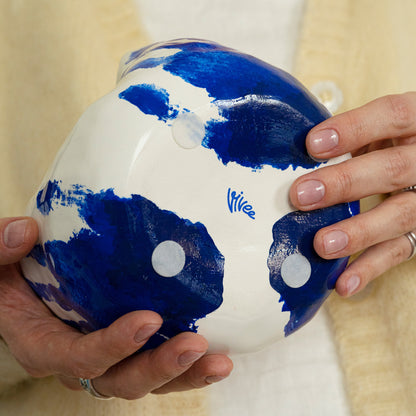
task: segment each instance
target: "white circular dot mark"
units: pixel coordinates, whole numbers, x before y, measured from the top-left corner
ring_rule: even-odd
[[[195,113],[186,112],[179,115],[175,120],[172,125],[172,134],[175,141],[179,146],[185,149],[192,149],[198,147],[202,142],[205,135],[205,127],[203,122]]]
[[[306,284],[309,279],[311,275],[311,266],[309,260],[305,257],[299,253],[295,253],[286,257],[282,264],[281,271],[281,275],[286,285],[292,288],[299,288]]]
[[[342,92],[334,82],[330,81],[322,81],[313,85],[310,90],[325,107],[332,113],[336,112],[341,106],[343,102],[343,96]]]
[[[156,273],[163,277],[171,277],[175,276],[182,271],[185,264],[186,257],[183,249],[177,242],[170,240],[166,240],[159,244],[153,251],[151,260],[153,268]]]

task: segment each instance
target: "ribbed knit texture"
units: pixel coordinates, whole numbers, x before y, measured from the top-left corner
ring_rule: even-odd
[[[382,95],[416,89],[416,78],[413,71],[416,66],[416,49],[413,44],[416,37],[416,2],[409,0],[399,2],[392,0],[308,0],[295,75],[309,87],[322,80],[333,80],[343,91],[345,100],[341,111],[356,107]],[[376,280],[364,294],[345,300],[333,294],[327,304],[332,318],[333,327],[346,380],[346,384],[354,416],[394,415],[409,416],[416,414],[416,326],[413,321],[416,308],[416,260],[403,264]],[[363,209],[368,209],[376,199],[372,198],[363,202]]]
[[[29,199],[35,191],[61,144],[87,106],[114,88],[119,60],[124,53],[141,47],[148,42],[138,28],[138,18],[134,7],[127,0],[0,0],[0,72],[2,81],[0,85],[0,191],[0,216],[22,215]],[[54,379],[30,380],[11,358],[6,349],[0,346],[0,392],[9,391],[0,397],[0,415],[27,416],[44,416],[53,415],[66,416],[137,415],[202,416],[206,414],[204,392],[198,391],[161,396],[149,395],[141,400],[130,402],[120,400],[98,401],[81,392],[72,392],[63,387]],[[28,381],[10,390],[10,386],[26,378]]]

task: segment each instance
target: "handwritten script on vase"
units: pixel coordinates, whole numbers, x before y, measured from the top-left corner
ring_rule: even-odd
[[[231,190],[231,188],[228,188],[227,199],[229,211],[232,213],[241,212],[245,214],[252,219],[255,220],[255,212],[251,204],[245,199],[242,191],[238,192]]]

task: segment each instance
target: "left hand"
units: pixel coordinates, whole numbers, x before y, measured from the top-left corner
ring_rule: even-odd
[[[314,247],[318,255],[326,259],[340,258],[362,252],[347,268],[338,279],[336,289],[341,296],[349,296],[361,290],[371,281],[392,267],[407,260],[414,249],[405,234],[416,229],[416,192],[397,192],[416,184],[416,91],[407,94],[386,96],[375,100],[361,107],[333,117],[314,127],[307,136],[306,145],[311,156],[318,159],[327,159],[352,152],[353,158],[337,165],[325,167],[316,170],[297,179],[291,187],[290,196],[292,204],[299,210],[308,211],[355,200],[377,194],[392,194],[373,209],[319,230],[314,239]]]
[[[131,399],[141,398],[151,392],[158,394],[204,387],[228,376],[232,369],[232,362],[226,355],[206,353],[209,344],[202,336],[191,332],[184,332],[168,340],[157,348],[135,354],[162,324],[162,318],[154,312],[144,310],[131,312],[119,318],[108,327],[85,335],[67,325],[55,316],[35,294],[22,276],[18,262],[33,248],[38,236],[38,229],[34,218],[0,218],[0,335],[8,346],[11,353],[24,369],[33,377],[43,377],[54,375],[67,387],[74,390],[80,390],[79,377],[93,379],[94,386],[102,395]]]

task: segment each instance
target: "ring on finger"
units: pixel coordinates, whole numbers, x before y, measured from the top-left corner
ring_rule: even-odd
[[[413,186],[409,186],[402,189],[402,192],[406,192],[411,191],[416,192],[416,185],[411,185]]]
[[[98,392],[97,391],[94,387],[91,379],[79,378],[79,383],[83,390],[90,394],[92,396],[97,399],[106,400],[112,399],[113,397],[103,395]]]
[[[410,243],[412,248],[412,251],[408,258],[408,260],[415,256],[416,252],[416,233],[412,231],[405,234],[406,237]]]

